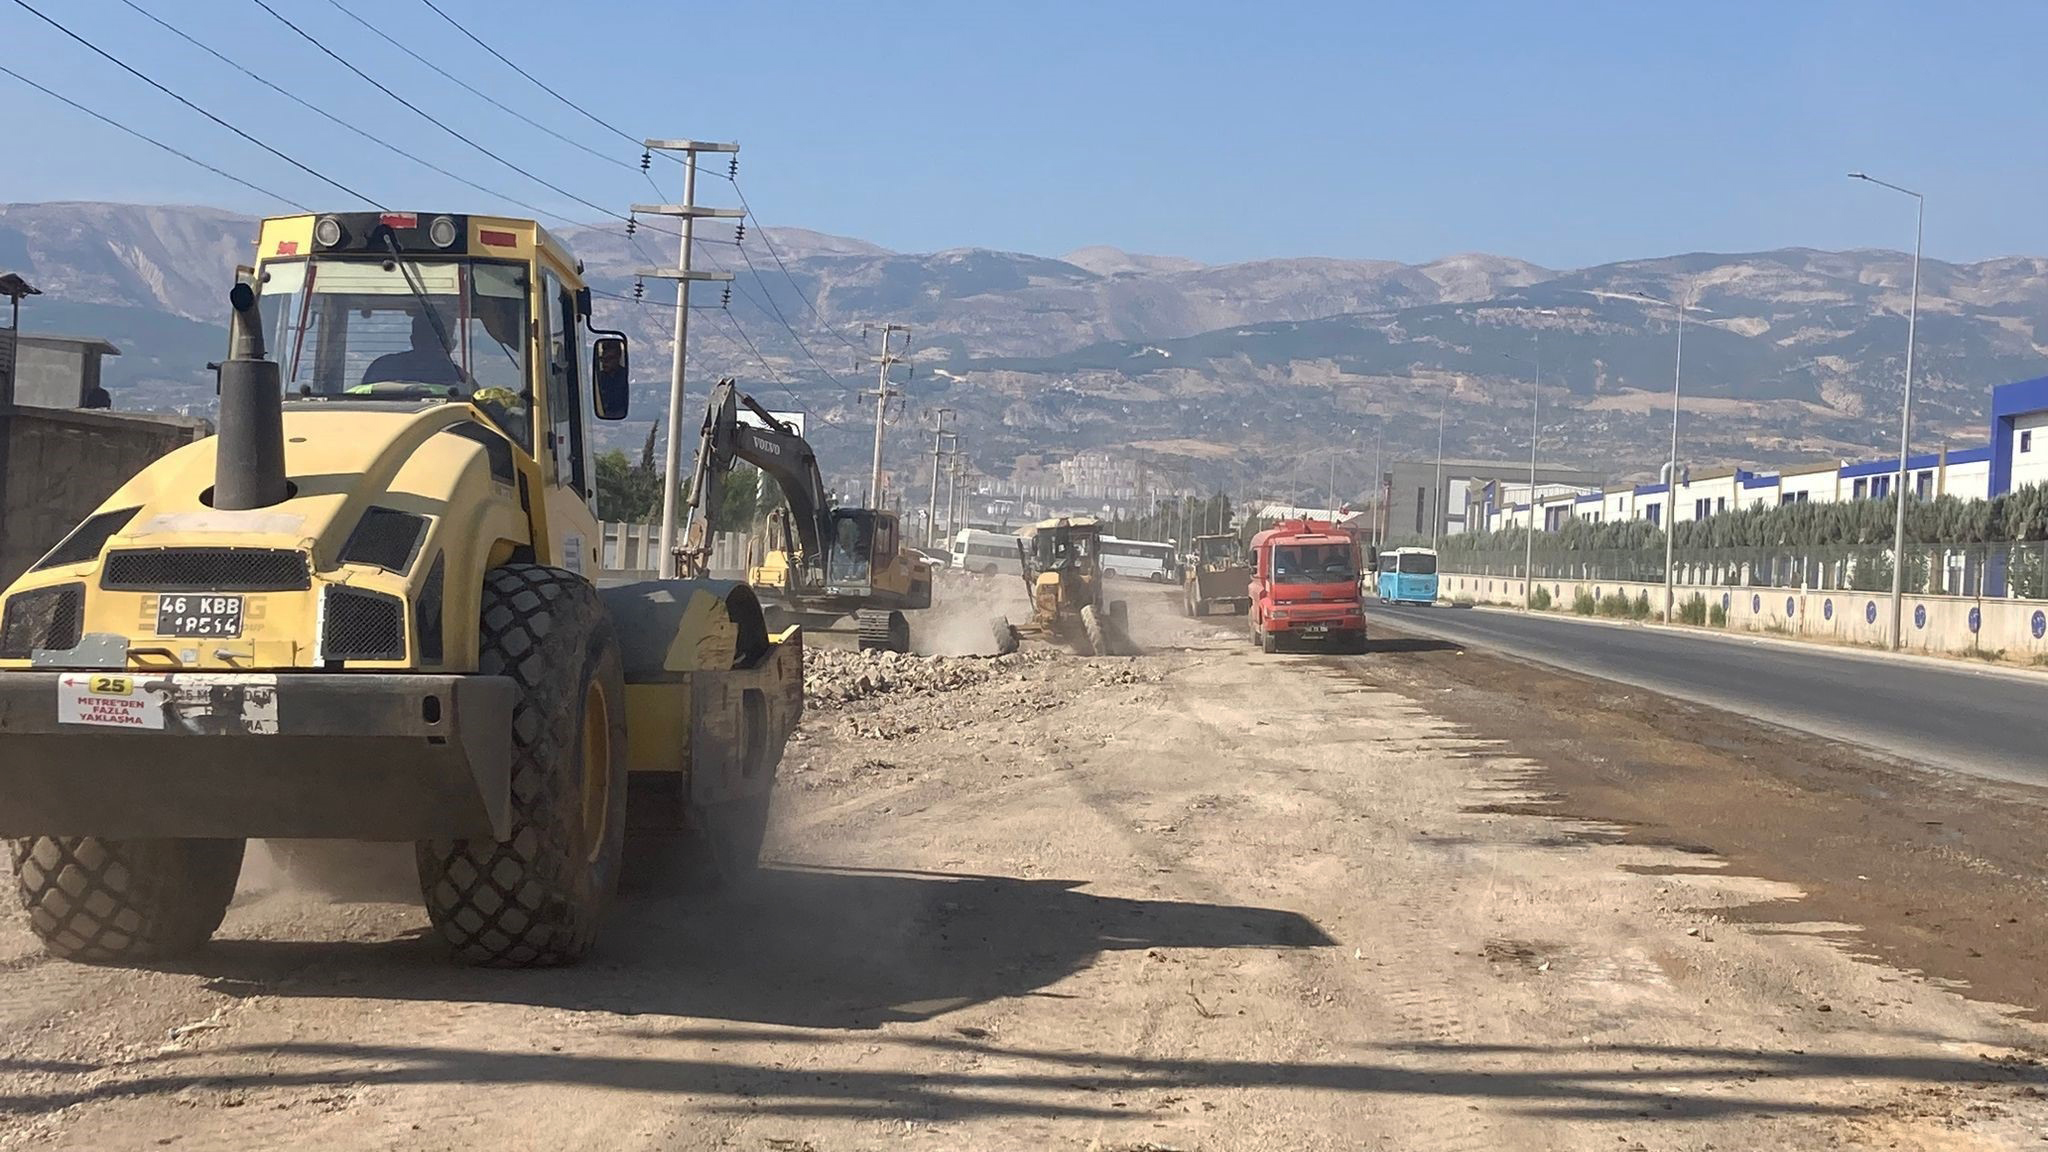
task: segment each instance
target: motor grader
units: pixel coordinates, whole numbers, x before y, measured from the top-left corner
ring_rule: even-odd
[[[0,834],[12,838],[17,888],[33,929],[53,954],[87,961],[134,962],[195,949],[216,931],[234,890],[247,838],[411,841],[429,919],[462,961],[534,967],[573,962],[589,950],[618,877],[626,832],[678,835],[728,878],[755,864],[782,745],[802,712],[801,632],[770,635],[750,588],[716,581],[650,581],[600,588],[592,422],[627,414],[629,353],[624,335],[594,327],[577,259],[532,221],[453,214],[373,212],[291,216],[262,222],[256,262],[232,286],[231,356],[219,365],[218,435],[175,451],[136,475],[8,589],[0,615]]]
[[[1021,638],[1040,638],[1064,643],[1081,655],[1116,655],[1130,652],[1125,601],[1104,602],[1100,557],[1101,523],[1092,517],[1058,517],[1027,526],[1017,533],[1023,576],[1031,601],[1031,617],[1021,626],[1000,618],[992,624],[999,651],[1014,651]]]
[[[747,575],[772,623],[800,624],[810,632],[839,630],[851,618],[862,650],[910,651],[911,637],[906,611],[931,607],[933,576],[931,564],[902,540],[896,515],[876,509],[836,506],[825,486],[814,450],[800,433],[725,379],[712,389],[700,438],[684,542],[678,549],[679,572],[705,573],[710,559],[710,518],[724,481],[737,462],[750,463],[779,487],[783,503],[769,515],[765,556]]]

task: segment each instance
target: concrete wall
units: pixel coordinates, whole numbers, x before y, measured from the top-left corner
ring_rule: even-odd
[[[1726,631],[1780,634],[1861,645],[1884,646],[1889,633],[1889,593],[1750,588],[1680,584],[1675,591],[1679,604],[1697,592],[1727,611]],[[1904,647],[1909,650],[1951,654],[2003,652],[2006,659],[2022,663],[2048,659],[2048,601],[1908,595],[1903,602]],[[1440,593],[1447,599],[1471,598],[1474,602],[1523,604],[1528,593],[1522,580],[1444,572],[1440,577]],[[1662,611],[1664,590],[1662,583],[1537,581],[1552,593],[1552,611],[1568,613],[1580,589],[1600,598],[1619,593],[1632,601],[1646,592],[1654,614]]]
[[[55,408],[79,408],[86,394],[98,383],[99,356],[76,343],[50,343],[25,333],[19,341],[14,402],[19,405]]]
[[[158,457],[207,433],[205,424],[171,416],[15,407],[0,409],[0,586],[10,583],[85,518],[118,487]]]

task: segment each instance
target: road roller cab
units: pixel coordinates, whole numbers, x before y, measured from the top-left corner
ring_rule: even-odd
[[[623,335],[594,327],[578,261],[536,223],[492,217],[379,212],[277,218],[262,223],[255,264],[236,277],[230,357],[220,365],[219,434],[176,451],[136,475],[8,589],[0,614],[0,833],[16,838],[17,881],[37,933],[60,955],[135,960],[198,945],[218,926],[247,837],[415,841],[424,898],[436,926],[465,960],[510,965],[572,962],[587,949],[617,872],[630,799],[635,829],[691,835],[728,874],[754,862],[776,759],[801,710],[801,635],[770,636],[744,584],[667,580],[599,589],[593,422],[627,414],[628,350]]]

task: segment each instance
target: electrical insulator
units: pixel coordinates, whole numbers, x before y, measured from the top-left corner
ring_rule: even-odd
[[[728,178],[736,178],[738,167],[738,162],[737,153],[735,153],[729,158]]]
[[[731,288],[729,284],[722,290],[721,308],[729,308],[731,297]]]
[[[743,219],[736,225],[735,234],[735,244],[743,244],[745,235],[745,223]]]
[[[643,173],[648,172],[651,162],[651,156],[649,151],[644,150],[640,159],[640,167]]]
[[[644,292],[644,282],[640,279],[636,277],[633,287],[633,296],[635,300],[642,299]]]
[[[634,235],[637,229],[637,221],[635,217],[629,213],[626,226],[626,233],[630,238]]]

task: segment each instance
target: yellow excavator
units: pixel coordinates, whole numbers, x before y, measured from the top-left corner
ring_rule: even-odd
[[[803,705],[801,632],[771,633],[749,586],[701,579],[600,586],[592,423],[627,414],[629,353],[624,335],[595,327],[576,257],[533,221],[461,214],[346,212],[266,219],[255,261],[232,286],[231,356],[218,366],[218,435],[176,450],[133,477],[8,589],[0,609],[0,834],[11,838],[15,884],[32,929],[55,955],[103,963],[151,960],[200,947],[222,923],[249,838],[411,841],[428,919],[461,960],[489,966],[573,963],[589,951],[618,880],[626,832],[681,835],[726,879],[755,865],[777,762]]]
[[[726,379],[713,388],[701,432],[684,541],[678,551],[679,572],[701,575],[709,570],[710,511],[717,507],[721,484],[738,462],[751,463],[776,484],[785,502],[769,518],[765,556],[748,574],[772,622],[803,625],[808,631],[835,631],[851,616],[861,649],[909,652],[912,640],[906,611],[928,608],[932,603],[933,566],[904,543],[895,514],[875,509],[834,506],[811,446],[799,433]]]

